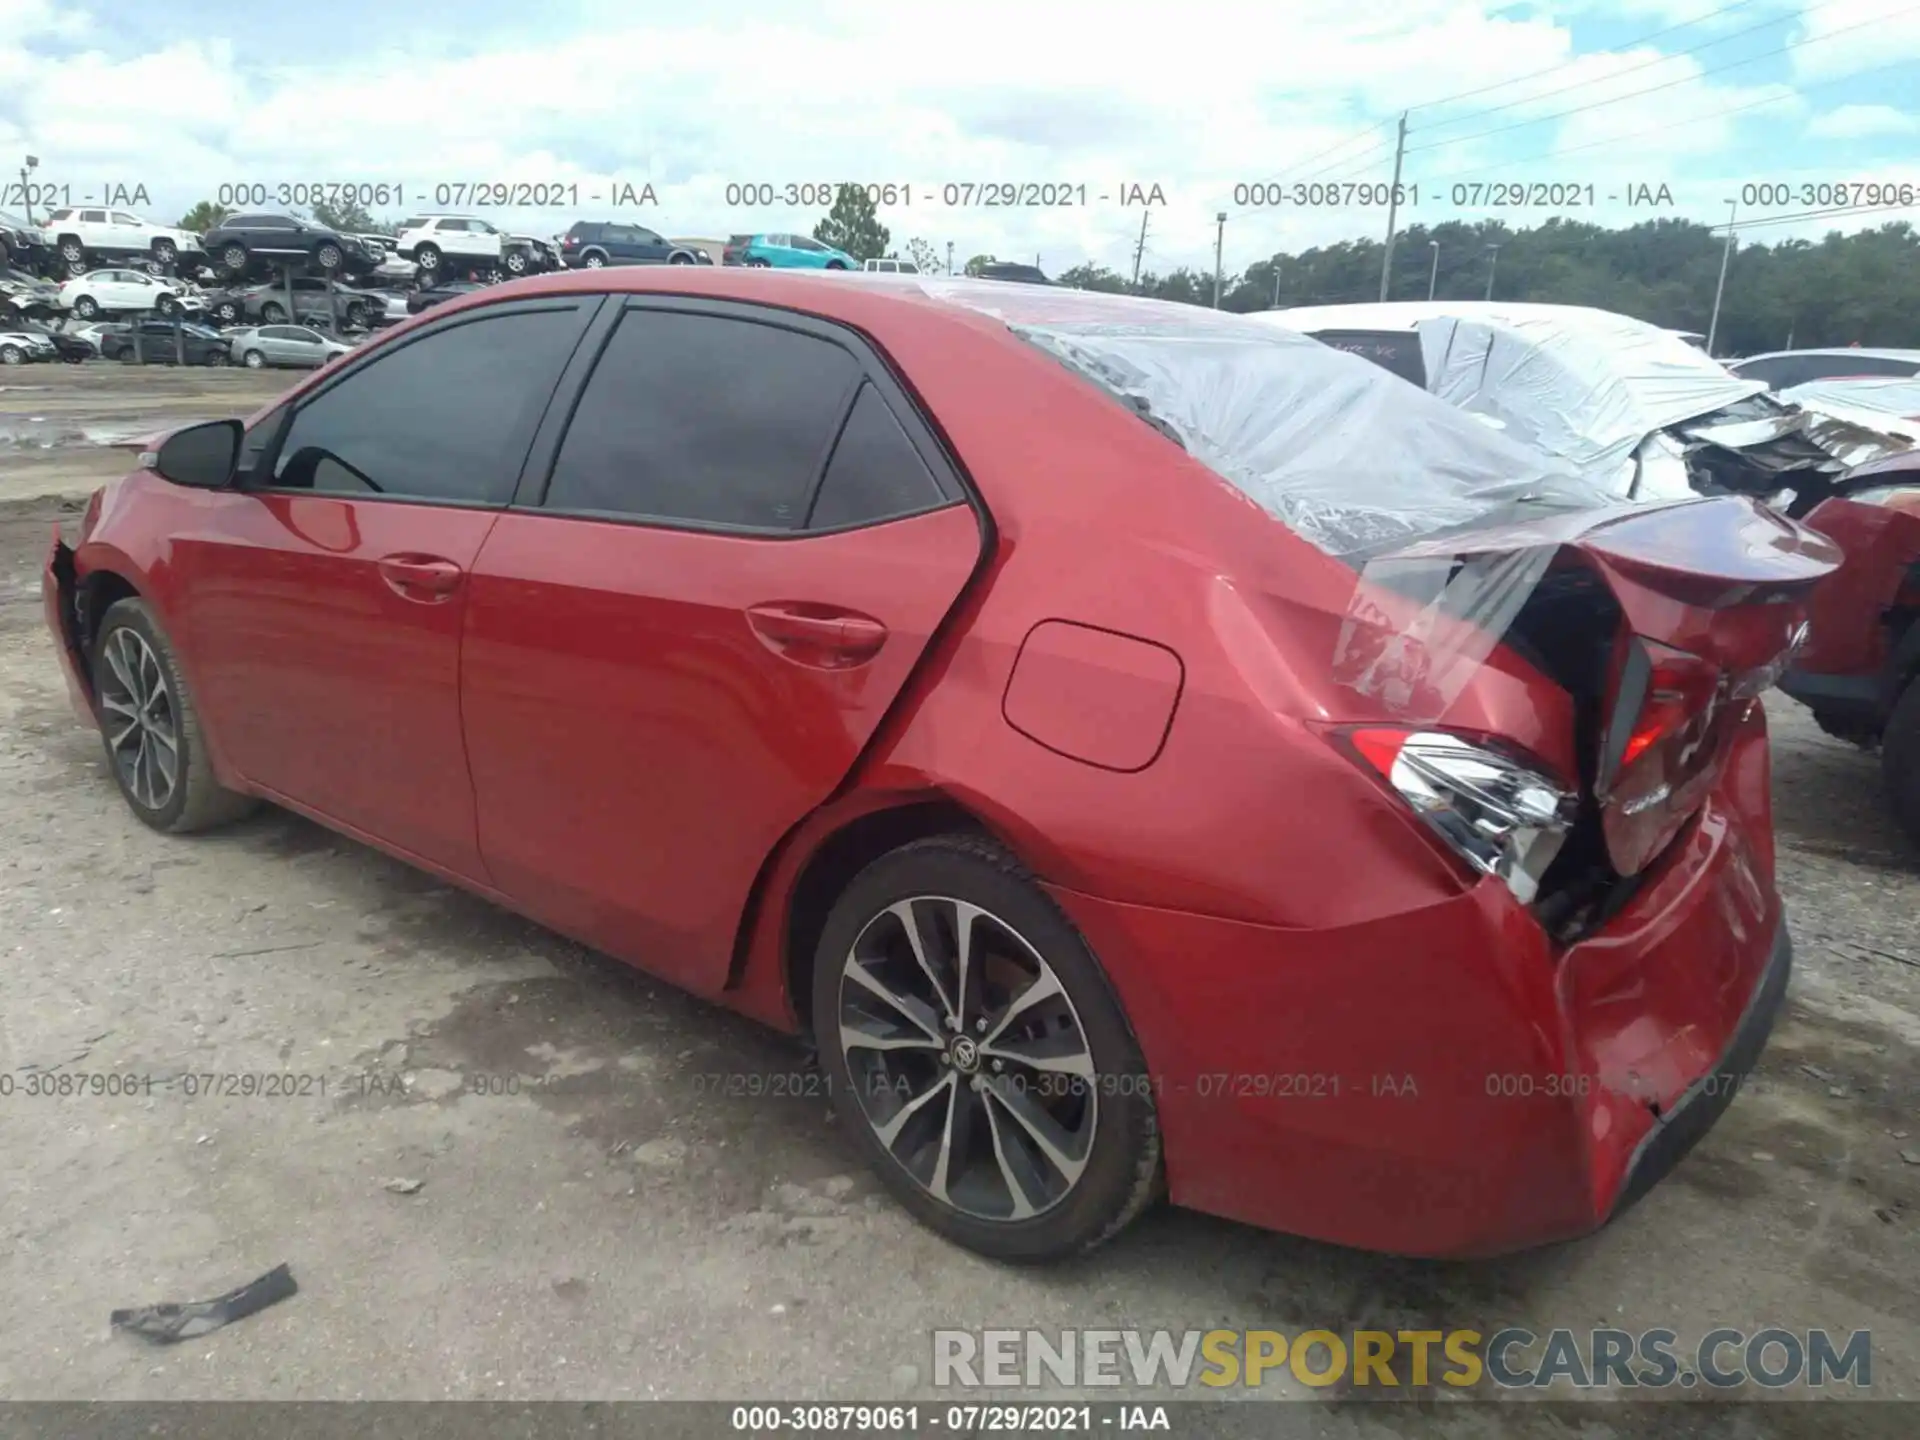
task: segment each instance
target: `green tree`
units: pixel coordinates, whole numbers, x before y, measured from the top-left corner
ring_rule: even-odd
[[[933,245],[921,238],[916,237],[909,240],[907,247],[907,256],[923,274],[933,274],[942,272],[943,264]]]
[[[177,228],[203,234],[217,226],[224,218],[234,212],[228,207],[220,206],[209,200],[202,200],[194,205],[179,221]]]
[[[1130,293],[1131,287],[1127,279],[1108,268],[1090,263],[1076,266],[1062,272],[1054,278],[1058,284],[1078,289],[1117,294]]]
[[[995,258],[992,254],[982,253],[969,258],[963,268],[963,274],[970,276],[979,276],[985,266],[995,263]]]
[[[311,210],[313,219],[325,226],[345,234],[359,234],[376,233],[377,225],[367,210],[351,196],[336,204],[323,200],[314,201]]]
[[[879,223],[874,200],[865,187],[848,184],[840,187],[830,212],[814,229],[812,238],[844,251],[858,261],[884,257],[888,252],[890,231]]]

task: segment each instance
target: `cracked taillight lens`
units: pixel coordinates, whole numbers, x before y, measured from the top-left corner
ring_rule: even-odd
[[[1446,731],[1364,726],[1342,732],[1347,743],[1473,870],[1500,878],[1523,904],[1534,901],[1542,877],[1564,842],[1577,812],[1578,795],[1562,786],[1537,760],[1516,748],[1486,739],[1471,739]]]

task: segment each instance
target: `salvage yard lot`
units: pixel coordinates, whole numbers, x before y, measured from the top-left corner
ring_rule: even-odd
[[[0,1097],[0,1394],[13,1398],[887,1398],[928,1395],[933,1327],[1365,1328],[1672,1327],[1687,1341],[1718,1325],[1873,1331],[1873,1394],[1920,1399],[1920,1162],[1920,1052],[1920,863],[1882,812],[1876,760],[1822,735],[1794,702],[1771,696],[1782,884],[1798,949],[1793,993],[1758,1075],[1703,1146],[1639,1207],[1588,1241],[1502,1261],[1442,1265],[1368,1257],[1166,1210],[1085,1262],[1042,1272],[1010,1272],[941,1242],[886,1199],[836,1129],[798,1048],[312,824],[275,810],[204,838],[161,837],[132,818],[106,774],[96,737],[73,721],[41,615],[37,576],[51,525],[131,457],[88,446],[203,416],[248,413],[286,384],[282,377],[89,366],[35,371],[0,398],[0,1073],[153,1076],[153,1094]],[[151,1349],[106,1327],[111,1308],[218,1294],[285,1260],[301,1283],[295,1299],[176,1350]],[[296,1094],[185,1094],[188,1075],[294,1076]],[[1348,1412],[1344,1434],[1414,1433],[1418,1417]],[[1269,1393],[1310,1393],[1269,1376]]]

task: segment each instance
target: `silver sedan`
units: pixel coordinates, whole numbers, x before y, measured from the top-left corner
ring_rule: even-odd
[[[272,366],[315,368],[349,351],[352,347],[308,327],[282,324],[250,327],[223,333],[230,339],[230,352],[233,363],[253,368]]]

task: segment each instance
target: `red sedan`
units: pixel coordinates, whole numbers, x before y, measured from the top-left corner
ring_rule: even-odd
[[[1791,964],[1771,845],[1764,690],[1797,643],[1801,597],[1837,560],[1826,540],[1735,497],[1618,509],[1496,433],[1365,362],[1284,330],[1193,307],[986,283],[665,267],[546,275],[447,302],[353,353],[252,418],[181,429],[93,499],[71,547],[54,538],[44,596],[74,694],[137,817],[168,832],[207,828],[265,798],[767,1023],[812,1036],[839,1112],[886,1184],[926,1224],[990,1256],[1032,1261],[1079,1252],[1118,1232],[1155,1198],[1350,1245],[1437,1256],[1505,1251],[1592,1230],[1653,1183],[1721,1113],[1766,1040]]]

